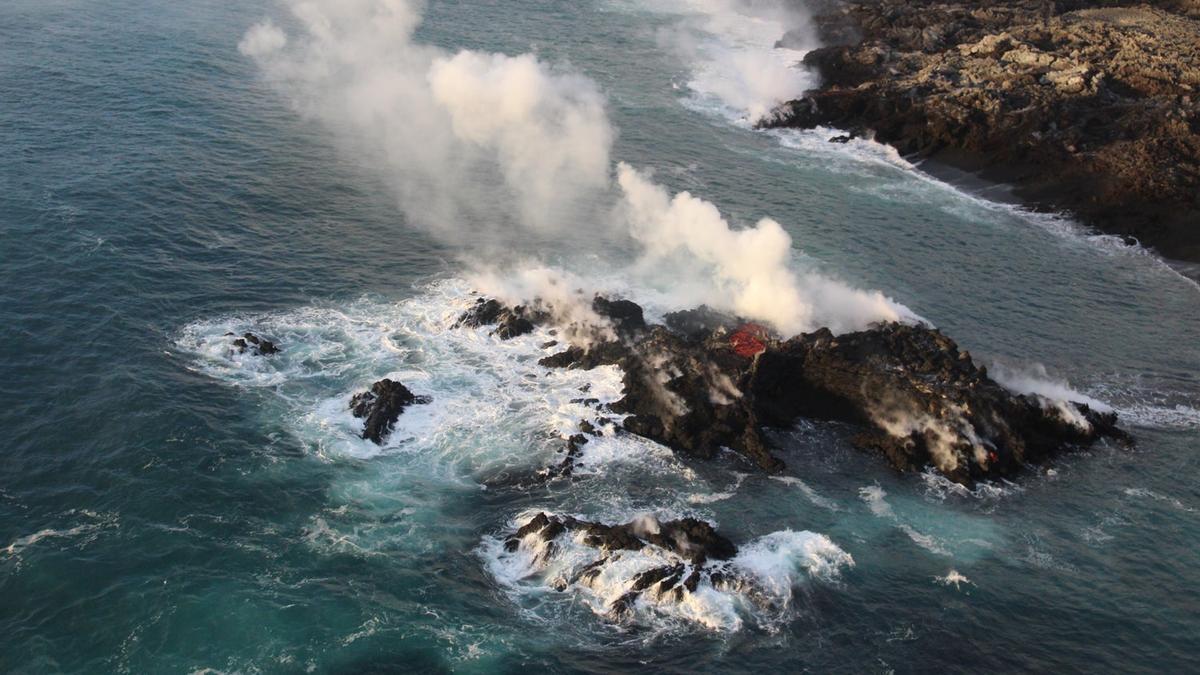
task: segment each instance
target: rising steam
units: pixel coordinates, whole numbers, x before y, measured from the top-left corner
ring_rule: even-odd
[[[660,32],[659,42],[689,64],[692,74],[687,87],[701,98],[715,101],[733,116],[750,124],[770,115],[781,103],[794,99],[816,84],[816,76],[798,65],[805,53],[818,45],[807,9],[798,0],[649,0],[650,9],[679,16],[675,23]]]
[[[250,29],[239,46],[243,54],[253,57],[300,111],[328,126],[360,161],[373,163],[391,180],[407,217],[458,243],[477,238],[490,228],[498,237],[515,224],[537,228],[558,228],[578,217],[571,209],[588,203],[592,192],[607,190],[613,132],[604,109],[604,98],[591,81],[572,73],[559,73],[529,54],[515,57],[464,50],[454,54],[415,42],[412,35],[421,18],[414,4],[403,0],[283,0],[303,32],[291,38],[269,20]]]
[[[621,163],[613,185],[611,153],[615,132],[607,116],[605,99],[591,79],[550,66],[530,54],[514,56],[466,50],[453,53],[414,41],[413,34],[421,19],[418,4],[407,0],[282,0],[298,30],[291,36],[270,20],[252,27],[238,46],[242,53],[258,61],[266,77],[288,97],[299,112],[326,125],[357,160],[375,166],[389,180],[409,221],[470,250],[492,254],[525,238],[524,229],[544,235],[585,229],[599,240],[611,235],[629,237],[642,248],[642,267],[670,262],[684,273],[670,281],[693,289],[699,301],[771,324],[787,335],[825,325],[838,332],[860,328],[874,321],[914,319],[910,311],[877,292],[863,292],[814,273],[792,271],[792,239],[776,221],[764,217],[754,228],[733,229],[714,205],[685,192],[673,196],[638,170]],[[608,225],[614,191],[620,198],[615,226]],[[537,292],[562,292],[545,284]],[[526,280],[552,277],[526,274]]]
[[[684,191],[671,198],[667,191],[627,164],[620,163],[617,171],[619,184],[624,193],[631,233],[644,247],[646,257],[652,261],[682,256],[711,270],[712,289],[719,308],[767,322],[788,335],[828,325],[835,333],[860,327],[874,321],[916,319],[910,311],[877,292],[862,292],[815,274],[798,276],[788,266],[792,251],[791,237],[771,218],[763,218],[752,228],[733,230],[715,206]]]

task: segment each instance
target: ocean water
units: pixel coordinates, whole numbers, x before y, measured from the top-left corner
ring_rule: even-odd
[[[502,343],[481,332],[449,328],[479,286],[475,268],[485,249],[502,277],[540,264],[570,273],[578,283],[645,301],[652,315],[676,307],[675,277],[628,266],[640,247],[608,231],[596,211],[548,210],[553,227],[523,228],[508,174],[483,169],[466,180],[416,166],[426,155],[379,157],[363,150],[425,120],[345,123],[238,43],[268,17],[298,46],[306,29],[284,3],[9,0],[0,6],[0,620],[2,672],[605,672],[649,668],[660,671],[1196,670],[1200,639],[1200,491],[1194,455],[1200,424],[1200,288],[1147,251],[935,181],[888,149],[866,141],[827,144],[834,132],[754,132],[749,119],[811,80],[788,67],[801,51],[771,49],[786,28],[803,27],[803,14],[723,0],[428,1],[410,42],[441,50],[534,55],[575,91],[597,97],[614,134],[610,159],[634,164],[666,188],[709,201],[740,228],[769,215],[791,236],[792,266],[882,292],[943,329],[983,363],[1005,365],[1014,380],[1063,383],[1116,409],[1138,445],[1074,452],[1013,482],[965,490],[929,475],[900,475],[849,445],[847,427],[803,422],[771,433],[787,474],[766,477],[728,457],[694,463],[644,440],[609,436],[588,445],[578,480],[524,488],[520,479],[548,464],[586,409],[574,402],[583,386],[603,401],[620,398],[619,372],[550,372],[536,366],[545,333]],[[758,595],[706,589],[685,606],[647,603],[625,622],[604,615],[604,599],[621,585],[553,590],[555,568],[584,553],[567,548],[547,565],[499,550],[504,534],[537,510],[606,520],[693,515],[712,521],[742,549],[736,564],[763,583]],[[389,375],[435,400],[405,413],[385,446],[358,440],[348,396]],[[270,360],[230,355],[224,333],[248,329],[278,340],[284,351]],[[373,17],[373,2],[339,3]],[[400,59],[376,63],[384,72],[408,68]],[[371,55],[369,38],[344,42]]]

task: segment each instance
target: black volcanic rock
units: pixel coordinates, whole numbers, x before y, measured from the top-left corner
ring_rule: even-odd
[[[606,551],[632,550],[637,551],[649,546],[661,548],[696,565],[701,565],[710,560],[728,560],[737,555],[737,548],[730,540],[717,532],[710,523],[692,517],[662,522],[652,519],[643,519],[616,525],[579,520],[569,516],[555,516],[541,512],[505,541],[506,550],[516,550],[521,539],[536,533],[541,540],[549,542],[566,532],[581,532],[584,545]]]
[[[871,130],[873,137],[908,155],[935,159],[1007,185],[1031,206],[1051,212],[1072,211],[1086,223],[1113,234],[1131,236],[1173,258],[1200,261],[1200,58],[1200,1],[1160,0],[1148,3],[1110,0],[999,0],[848,0],[819,9],[815,22],[824,46],[806,53],[804,64],[821,75],[821,86],[780,107],[762,126]]]
[[[640,331],[646,328],[642,306],[631,301],[622,299],[612,300],[596,294],[591,307],[597,314],[610,320],[618,332],[624,334]]]
[[[665,564],[638,572],[628,582],[628,591],[613,601],[607,609],[611,618],[622,619],[629,615],[638,599],[648,592],[653,599],[677,602],[683,599],[685,592],[695,592],[703,579],[714,586],[727,584],[738,576],[727,562],[736,556],[738,549],[731,541],[716,531],[710,523],[695,518],[661,521],[649,517],[615,525],[581,520],[568,516],[549,515],[543,512],[536,515],[505,540],[504,549],[511,553],[534,540],[539,563],[556,554],[564,536],[600,551],[600,557],[574,571],[568,580],[556,581],[556,589],[565,591],[570,584],[590,585],[612,564],[620,560],[624,553],[654,549],[669,561]]]
[[[240,337],[235,338],[232,342],[233,348],[237,353],[242,354],[248,351],[257,356],[268,356],[281,352],[280,348],[273,342],[249,332],[246,332]],[[233,336],[233,333],[227,333],[226,336]]]
[[[766,471],[779,471],[784,465],[767,447],[763,427],[788,427],[799,418],[838,420],[861,426],[855,445],[882,453],[898,470],[917,470],[930,466],[959,483],[1012,476],[1029,463],[1041,461],[1060,451],[1089,445],[1106,436],[1127,443],[1130,437],[1116,427],[1116,414],[1095,411],[1082,404],[1057,404],[1037,397],[1015,394],[999,385],[948,337],[929,327],[890,323],[836,336],[826,328],[784,340],[766,329],[706,308],[667,315],[668,326],[655,325],[585,347],[574,345],[538,361],[544,367],[587,369],[615,364],[623,370],[624,397],[609,406],[614,413],[625,414],[623,430],[657,441],[680,453],[707,459],[728,448]],[[567,458],[550,475],[569,475],[586,436],[569,438]]]
[[[373,384],[370,390],[356,394],[351,399],[350,406],[354,417],[364,419],[362,438],[381,444],[391,432],[399,416],[408,406],[416,404],[425,404],[431,401],[429,397],[415,395],[401,383],[385,378]]]
[[[664,324],[673,331],[693,340],[701,340],[718,331],[731,332],[746,321],[711,308],[706,305],[700,307],[668,313],[664,317]]]
[[[527,334],[533,331],[536,323],[544,322],[548,317],[544,312],[523,306],[508,307],[494,299],[479,298],[474,306],[464,312],[456,322],[455,327],[478,327],[488,325],[497,325],[491,334],[505,340]]]
[[[1028,463],[1043,460],[1061,449],[1086,446],[1106,435],[1126,442],[1130,438],[1116,427],[1116,417],[1075,403],[1078,415],[1072,422],[1038,398],[1014,394],[995,382],[947,337],[933,328],[890,323],[869,330],[835,336],[825,330],[793,338],[762,354],[745,386],[765,424],[783,425],[798,417],[841,420],[871,428],[856,439],[857,445],[882,451],[896,468],[910,471],[931,464],[948,478],[963,483],[1011,475]]]

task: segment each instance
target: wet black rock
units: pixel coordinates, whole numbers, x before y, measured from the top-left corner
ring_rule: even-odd
[[[624,550],[637,551],[650,546],[668,551],[694,565],[702,565],[709,560],[728,560],[737,555],[737,547],[728,539],[716,531],[710,523],[692,517],[660,522],[650,517],[616,525],[579,520],[569,516],[557,516],[540,513],[505,541],[506,550],[515,551],[523,538],[535,533],[542,540],[549,543],[567,531],[582,533],[581,541],[587,546],[608,552]]]
[[[754,410],[743,403],[736,382],[751,361],[732,350],[721,330],[706,340],[688,339],[661,326],[652,326],[635,340],[603,342],[588,349],[573,347],[540,360],[540,364],[547,367],[590,369],[600,365],[618,365],[623,371],[624,397],[610,406],[613,412],[628,414],[622,426],[625,430],[659,442],[681,453],[709,460],[727,446],[767,471],[778,471],[784,465],[768,451],[760,433]]]
[[[488,325],[496,325],[491,334],[506,340],[533,332],[536,323],[540,323],[549,318],[546,312],[523,306],[508,307],[494,299],[479,298],[474,306],[464,312],[455,324],[455,327],[478,327]]]
[[[1088,445],[1105,436],[1127,443],[1129,436],[1116,427],[1116,414],[1096,411],[1077,403],[1065,411],[1038,397],[1015,394],[999,385],[949,338],[932,328],[891,323],[835,337],[828,329],[790,339],[762,353],[744,386],[765,424],[784,425],[797,418],[841,420],[869,428],[855,439],[858,445],[883,452],[898,470],[916,470],[931,465],[952,480],[963,483],[1012,475],[1028,463],[1041,461],[1061,450]]]
[[[621,559],[622,553],[656,549],[671,562],[639,572],[631,580],[628,591],[610,604],[608,610],[612,618],[621,619],[631,614],[636,601],[646,593],[652,593],[654,598],[681,601],[685,592],[695,592],[703,578],[715,584],[733,575],[727,562],[737,555],[737,547],[708,523],[692,517],[662,522],[648,517],[617,525],[579,520],[572,517],[539,513],[506,540],[504,546],[508,552],[516,552],[529,537],[546,544],[536,548],[543,559],[556,554],[560,536],[569,536],[601,552],[601,556],[574,573],[568,583],[589,585],[611,564]],[[555,586],[560,590],[566,590],[569,584],[561,583]]]
[[[1015,394],[999,385],[949,338],[930,327],[887,323],[837,337],[826,328],[784,340],[762,327],[705,307],[666,315],[666,326],[652,325],[586,347],[572,346],[538,361],[544,367],[586,369],[615,364],[623,370],[624,398],[607,406],[612,412],[626,415],[622,428],[690,456],[710,458],[727,448],[767,471],[781,471],[784,463],[771,452],[763,434],[764,427],[788,428],[799,418],[845,421],[863,429],[853,442],[860,447],[882,453],[898,470],[920,470],[929,465],[959,483],[1013,476],[1024,467],[1066,450],[1084,447],[1106,437],[1125,443],[1132,439],[1116,426],[1116,414],[1099,412],[1079,403],[1051,402],[1036,396]]]
[[[635,333],[646,329],[646,324],[642,307],[631,301],[622,299],[612,300],[596,294],[591,307],[597,314],[610,320],[618,333],[626,334]]]
[[[746,321],[711,308],[706,305],[702,305],[697,308],[672,312],[664,315],[664,324],[673,331],[693,340],[702,340],[719,331],[731,332]]]
[[[588,443],[588,438],[582,434],[575,434],[568,438],[565,445],[565,449],[558,452],[565,452],[563,459],[556,465],[544,469],[539,472],[539,476],[542,480],[556,478],[567,478],[572,476],[579,465],[579,459],[582,454],[582,447]]]
[[[489,299],[479,298],[474,305],[460,316],[454,327],[478,327],[496,324],[499,320],[501,314],[506,311],[506,307],[495,299]]]
[[[279,347],[271,341],[249,332],[245,332],[241,337],[234,339],[232,343],[234,349],[238,354],[242,354],[248,351],[252,354],[258,356],[267,356],[275,354],[281,351]],[[233,333],[227,333],[226,336],[233,336]]]
[[[350,406],[354,417],[364,419],[362,438],[381,444],[392,431],[397,420],[403,411],[410,405],[429,403],[432,399],[426,396],[415,395],[401,383],[385,378],[373,384],[370,390],[356,394],[351,399]]]
[[[821,78],[821,86],[782,106],[761,122],[765,126],[860,129],[906,155],[935,160],[1007,185],[1032,207],[1052,212],[1071,211],[1086,223],[1113,234],[1131,236],[1173,258],[1200,261],[1200,105],[1195,92],[1200,79],[1200,4],[1193,0],[1060,0],[1056,3],[1026,0],[846,0],[815,9],[813,25],[823,46],[807,51],[803,63]]]

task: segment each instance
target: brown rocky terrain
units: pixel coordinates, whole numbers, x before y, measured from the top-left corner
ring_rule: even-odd
[[[765,126],[802,127],[833,126],[873,136],[910,156],[939,160],[1013,186],[1016,195],[1038,210],[1073,212],[1084,222],[1106,232],[1133,237],[1170,258],[1200,262],[1200,0],[1170,0],[1139,5],[1111,2],[1018,0],[979,2],[923,0],[855,0],[824,4],[816,23],[824,46],[807,54],[804,63],[822,75],[822,87],[782,106]]]

